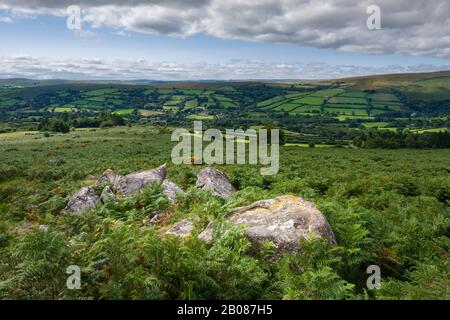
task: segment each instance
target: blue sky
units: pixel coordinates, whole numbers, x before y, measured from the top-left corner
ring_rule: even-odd
[[[281,39],[277,41],[276,35],[261,41],[259,36],[226,34],[219,27],[218,31],[169,34],[162,32],[148,32],[132,25],[117,25],[112,22],[103,22],[95,27],[89,17],[94,14],[88,13],[87,21],[83,22],[81,32],[70,30],[66,27],[66,15],[56,14],[28,13],[22,15],[9,8],[0,11],[0,55],[6,66],[3,77],[22,76],[37,78],[51,78],[60,77],[81,79],[102,78],[131,78],[189,79],[298,78],[329,78],[376,73],[422,71],[449,69],[450,61],[446,54],[424,54],[420,52],[400,52],[389,52],[389,44],[380,52],[362,49],[359,43],[356,51],[345,49],[348,45],[341,47],[312,42]],[[128,73],[127,69],[138,67],[140,63],[146,66],[144,72]],[[384,30],[364,31],[369,43],[376,32],[381,34]],[[89,63],[85,60],[95,60],[97,75],[89,71]],[[112,69],[107,72],[101,72],[108,68]],[[437,50],[427,49],[431,53]],[[78,71],[75,64],[80,64]]]

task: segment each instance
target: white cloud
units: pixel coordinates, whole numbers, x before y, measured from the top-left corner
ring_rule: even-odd
[[[382,68],[354,66],[350,65],[330,65],[326,63],[271,63],[256,61],[244,61],[236,60],[221,64],[195,63],[151,62],[144,60],[67,59],[59,60],[44,58],[39,58],[27,55],[0,57],[0,78],[23,77],[37,79],[104,79],[127,80],[145,79],[164,80],[202,80],[206,79],[227,80],[272,79],[324,79],[385,73],[390,72],[408,72],[431,71],[450,69],[450,66],[440,66],[420,65],[408,67],[403,67],[395,65]]]
[[[292,43],[323,48],[332,48],[343,51],[362,52],[375,54],[398,53],[450,58],[450,2],[446,0],[377,0],[376,4],[381,8],[382,30],[369,31],[366,26],[366,9],[373,1],[341,0],[178,0],[102,0],[96,1],[80,0],[76,2],[85,12],[84,21],[94,27],[106,26],[123,31],[129,31],[177,36],[186,36],[202,33],[220,38],[282,43]],[[72,0],[0,0],[0,9],[11,14],[21,15],[43,14],[64,15],[66,6],[74,4]]]
[[[4,16],[0,16],[0,22],[7,23],[12,23],[14,21],[11,17],[7,16],[3,17]]]

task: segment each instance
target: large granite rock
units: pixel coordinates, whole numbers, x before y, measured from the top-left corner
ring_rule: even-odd
[[[194,226],[192,222],[187,220],[183,220],[175,224],[166,231],[165,234],[168,235],[179,236],[177,237],[185,238],[189,236],[193,230]]]
[[[213,239],[213,231],[214,226],[212,222],[209,222],[206,228],[198,235],[198,239],[207,243],[211,243]]]
[[[197,175],[197,179],[196,186],[203,189],[212,191],[211,192],[215,195],[219,196],[223,198],[229,198],[236,190],[229,181],[227,176],[222,172],[218,170],[213,168],[208,167],[201,170]]]
[[[95,194],[94,187],[90,186],[88,187],[83,187],[71,198],[66,207],[65,210],[76,213],[79,213],[86,210],[93,209],[100,203],[100,198]]]
[[[111,201],[115,201],[116,199],[116,197],[110,186],[105,186],[101,193],[100,198],[103,204],[104,203]]]
[[[167,172],[167,168],[166,164],[165,164],[155,169],[132,173],[124,176],[118,175],[109,169],[104,172],[97,182],[97,185],[101,184],[105,182],[111,184],[113,190],[121,196],[129,196],[136,193],[141,189],[152,183],[157,183],[161,184],[165,179]]]
[[[231,223],[245,227],[245,235],[250,241],[258,246],[262,245],[265,241],[272,241],[277,247],[277,252],[296,252],[299,248],[299,240],[302,238],[308,238],[313,234],[318,237],[326,239],[333,244],[337,243],[335,236],[326,218],[316,207],[313,203],[294,196],[281,196],[271,199],[258,201],[248,206],[240,207],[233,210],[229,220]],[[208,242],[212,241],[212,223],[198,236],[202,240]]]
[[[180,188],[174,183],[167,179],[165,179],[162,183],[163,190],[162,192],[169,200],[172,204],[174,202],[176,197],[178,193],[182,192],[182,189]]]
[[[144,187],[152,183],[157,183],[162,184],[168,171],[165,164],[155,169],[133,173],[123,176],[117,174],[109,169],[104,172],[97,181],[94,186],[84,187],[79,190],[71,199],[66,206],[65,210],[76,213],[95,208],[100,202],[104,202],[116,199],[116,194],[122,196],[129,196],[136,193]],[[108,184],[103,190],[100,197],[95,193],[95,188],[105,183]],[[169,185],[171,191],[171,195],[174,191],[174,185]]]
[[[117,184],[119,180],[122,176],[119,175],[114,172],[110,169],[108,169],[103,172],[103,173],[99,178],[96,183],[96,185],[100,185],[104,183],[107,183],[113,185]]]

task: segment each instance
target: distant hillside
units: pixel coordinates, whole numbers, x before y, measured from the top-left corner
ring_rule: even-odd
[[[417,122],[413,126],[417,129],[433,129],[447,127],[441,120],[450,116],[450,71],[427,73],[391,74],[311,82],[229,81],[168,82],[147,80],[125,81],[85,81],[10,79],[0,80],[0,121],[5,127],[24,126],[32,129],[45,118],[70,113],[70,117],[82,119],[78,122],[85,125],[87,119],[100,118],[103,113],[111,113],[122,116],[133,122],[144,122],[185,123],[194,119],[214,121],[215,125],[228,126],[243,125],[247,126],[282,125],[292,130],[306,130],[307,124],[300,128],[303,121],[313,123],[315,128],[326,127],[338,132],[343,125],[354,128],[364,123],[379,122],[386,126],[404,127],[410,124],[408,118],[425,118],[436,123],[425,125]],[[336,132],[336,139],[340,139],[340,134]],[[317,134],[326,135],[318,129]]]
[[[48,80],[37,80],[22,78],[12,78],[10,79],[0,79],[0,87],[10,86],[13,87],[31,87],[38,86],[53,85],[67,83],[73,82],[74,81],[56,79]]]
[[[353,77],[338,80],[346,83],[353,84],[355,88],[364,90],[369,89],[374,89],[388,87],[408,86],[410,85],[432,81],[438,84],[440,83],[444,86],[449,84],[450,79],[450,71],[445,71],[422,73],[412,73],[390,74],[376,75],[360,77]]]

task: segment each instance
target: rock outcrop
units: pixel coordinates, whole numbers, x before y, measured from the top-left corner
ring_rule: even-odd
[[[123,176],[121,176],[117,174],[112,170],[110,169],[106,169],[99,178],[96,183],[96,185],[100,185],[106,183],[111,184],[109,185],[114,185],[118,183],[118,180]]]
[[[222,172],[218,170],[213,168],[208,167],[201,170],[197,175],[197,179],[196,186],[206,190],[210,190],[213,194],[221,197],[226,199],[230,197],[236,190],[229,181],[227,176]]]
[[[71,198],[66,207],[65,210],[76,213],[79,213],[86,210],[93,209],[100,203],[100,198],[96,195],[93,185],[88,187],[83,187]]]
[[[235,225],[244,227],[246,237],[258,247],[267,241],[273,242],[277,248],[277,252],[296,252],[299,248],[299,240],[314,235],[325,239],[336,245],[336,238],[325,216],[318,210],[314,204],[299,197],[286,195],[271,199],[258,201],[250,205],[237,208],[232,211],[228,221]],[[144,187],[152,183],[158,183],[162,185],[164,195],[172,202],[182,190],[174,183],[166,179],[167,169],[166,164],[155,169],[133,173],[124,176],[118,175],[111,170],[105,171],[94,186],[83,187],[71,198],[66,207],[67,211],[76,213],[95,208],[98,204],[116,200],[116,196],[128,196],[136,193]],[[197,175],[197,187],[210,191],[214,194],[224,198],[230,197],[235,191],[225,174],[213,168],[204,168]],[[184,238],[190,235],[195,226],[188,220],[182,220],[165,231],[165,235],[174,235]],[[211,222],[199,235],[199,239],[210,243],[213,239],[213,226]],[[157,223],[163,216],[158,213],[151,219],[150,223]],[[107,184],[103,189],[99,197],[96,192],[102,184]]]
[[[97,185],[107,182],[107,183],[111,184],[113,190],[121,196],[129,196],[136,193],[141,189],[152,183],[157,183],[161,184],[165,179],[167,172],[167,168],[166,164],[165,164],[155,169],[132,173],[124,176],[118,175],[109,169],[104,172],[97,182]]]
[[[213,227],[214,227],[212,222],[209,222],[209,223],[205,229],[199,234],[198,239],[207,243],[211,243],[213,239]]]
[[[185,238],[189,236],[194,228],[194,226],[192,222],[187,220],[182,220],[171,227],[164,233],[167,235],[172,235],[177,236],[183,238]]]
[[[165,179],[162,183],[163,191],[162,193],[168,198],[171,203],[173,203],[178,193],[182,192],[182,189],[180,188],[174,183],[167,179]]]
[[[136,193],[143,188],[150,184],[155,183],[162,184],[165,179],[167,172],[167,166],[165,164],[155,169],[133,173],[123,176],[117,174],[109,169],[104,172],[97,181],[94,186],[83,187],[73,196],[66,206],[65,210],[72,212],[78,213],[86,210],[93,209],[101,202],[105,203],[106,201],[115,200],[117,195],[125,197]],[[171,197],[179,191],[177,186],[169,181],[164,187],[164,189]],[[95,192],[95,187],[98,187],[103,184],[109,184],[103,188],[100,198]]]
[[[265,241],[272,241],[276,246],[278,252],[296,252],[299,248],[299,240],[302,238],[308,238],[313,234],[318,237],[326,239],[333,244],[337,244],[335,236],[326,218],[316,207],[313,203],[294,196],[281,196],[271,199],[258,201],[248,206],[240,207],[233,210],[229,220],[231,223],[245,227],[245,236],[253,243],[258,246],[262,245]],[[206,242],[212,241],[212,224],[211,223],[200,234],[198,238]]]
[[[115,201],[116,199],[116,197],[110,186],[105,186],[105,187],[102,191],[100,198],[103,204],[109,201]]]

